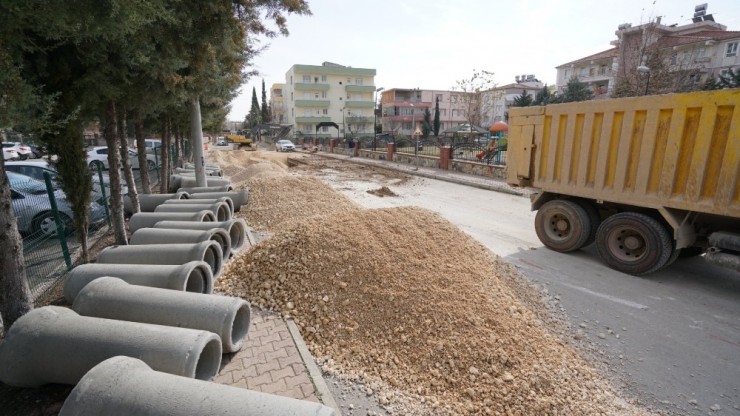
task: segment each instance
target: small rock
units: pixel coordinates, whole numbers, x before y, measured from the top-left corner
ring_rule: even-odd
[[[474,375],[478,375],[479,374],[479,370],[475,367],[472,367],[472,365],[469,369],[470,374]]]
[[[715,404],[711,406],[710,405],[710,410],[713,411],[719,411],[721,410],[721,406],[719,404]]]
[[[578,325],[582,328],[586,328],[588,326],[584,323],[582,322]]]
[[[600,339],[604,339],[606,338],[606,334],[602,333],[599,333],[598,336]]]
[[[505,372],[502,378],[505,381],[510,382],[514,380],[514,379],[513,375],[508,372]]]
[[[471,388],[467,388],[465,391],[465,392],[472,400],[475,396],[475,390]]]
[[[687,402],[692,405],[697,405],[697,401],[696,399],[692,399]]]

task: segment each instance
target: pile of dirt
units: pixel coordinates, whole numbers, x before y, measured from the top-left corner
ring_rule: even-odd
[[[381,188],[370,190],[367,191],[367,193],[381,197],[390,196],[398,196],[394,192],[387,187],[386,186],[382,186]]]
[[[429,407],[409,414],[452,414],[537,415],[646,414],[624,402],[582,357],[547,329],[545,324],[517,298],[505,281],[518,271],[490,253],[487,249],[435,213],[412,207],[369,210],[355,208],[347,199],[339,209],[334,209],[345,198],[317,181],[287,177],[253,181],[247,218],[250,223],[269,226],[274,235],[230,262],[217,286],[223,292],[294,317],[313,355],[329,361],[345,374],[354,374],[396,388]],[[295,214],[317,214],[300,221],[291,221]]]
[[[347,212],[355,212],[360,209],[358,205],[341,194],[335,191],[318,179],[307,177],[280,176],[251,179],[247,182],[250,193],[249,205],[236,215],[244,218],[251,227],[259,230],[263,230],[303,221],[310,221],[311,217],[318,215]]]

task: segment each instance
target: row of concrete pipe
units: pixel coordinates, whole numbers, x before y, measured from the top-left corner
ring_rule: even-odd
[[[70,272],[64,287],[64,296],[72,308],[48,306],[33,310],[16,321],[0,346],[0,382],[19,387],[36,387],[50,383],[77,384],[63,405],[60,415],[196,415],[237,414],[258,416],[275,415],[334,415],[334,410],[321,404],[266,394],[209,382],[219,371],[222,353],[236,352],[241,348],[249,330],[251,318],[250,304],[243,299],[212,294],[214,284],[229,257],[248,245],[246,222],[232,217],[248,201],[248,190],[233,192],[229,183],[213,187],[181,189],[169,194],[139,195],[141,211],[130,216],[129,227],[132,234],[128,245],[107,247],[99,255],[96,263],[77,266]],[[131,202],[125,197],[124,209],[130,213]]]

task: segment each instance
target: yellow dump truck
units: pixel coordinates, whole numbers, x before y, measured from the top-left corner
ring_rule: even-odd
[[[508,184],[534,187],[539,191],[532,196],[532,209],[537,211],[535,222],[536,233],[544,245],[559,252],[573,251],[595,242],[599,256],[612,268],[634,275],[651,273],[670,264],[680,255],[696,255],[705,253],[706,260],[740,271],[740,88],[715,91],[625,98],[510,109],[507,178]]]
[[[240,148],[246,147],[248,151],[249,150],[257,150],[253,146],[253,140],[250,138],[244,135],[242,131],[238,131],[234,134],[229,131],[225,131],[222,133],[225,138],[227,143],[238,144]]]

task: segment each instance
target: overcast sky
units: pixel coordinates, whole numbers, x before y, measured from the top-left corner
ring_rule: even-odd
[[[377,69],[375,86],[389,88],[451,89],[457,81],[471,77],[474,70],[486,70],[494,73],[494,80],[497,85],[513,83],[516,75],[533,74],[546,84],[554,84],[558,65],[608,49],[619,23],[632,23],[633,27],[662,15],[662,24],[688,24],[693,16],[694,6],[702,2],[695,0],[515,0],[511,1],[483,0],[308,0],[313,16],[288,16],[289,36],[263,41],[268,48],[255,58],[252,67],[261,73],[243,85],[240,96],[232,102],[230,120],[243,120],[250,108],[252,87],[256,87],[258,100],[261,96],[261,83],[263,78],[268,92],[272,83],[285,83],[285,74],[293,64],[319,65],[326,61],[354,67]],[[708,2],[708,12],[730,30],[740,30],[740,0],[716,0]]]

